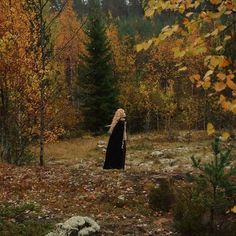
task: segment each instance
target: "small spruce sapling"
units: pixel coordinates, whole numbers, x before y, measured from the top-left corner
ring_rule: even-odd
[[[236,191],[236,185],[232,181],[232,177],[236,175],[236,167],[233,165],[231,155],[231,149],[227,147],[225,148],[222,147],[220,138],[218,136],[212,143],[212,148],[214,156],[212,158],[209,162],[203,163],[202,164],[201,159],[196,159],[195,157],[191,157],[193,163],[193,167],[197,168],[199,172],[189,175],[190,180],[196,183],[197,187],[201,193],[199,196],[209,210],[209,228],[212,234],[221,229],[218,227],[222,227],[223,223],[218,221],[219,217],[217,216],[224,216],[232,207],[234,203],[233,198]]]

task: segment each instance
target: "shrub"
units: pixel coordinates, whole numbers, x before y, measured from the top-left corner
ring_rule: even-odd
[[[201,159],[196,160],[193,156],[192,159],[193,165],[197,171],[188,175],[188,180],[192,183],[189,188],[176,191],[176,203],[174,209],[174,218],[177,229],[186,235],[191,235],[212,236],[221,235],[230,236],[229,232],[236,227],[235,225],[235,221],[230,219],[230,210],[233,206],[236,192],[236,187],[231,178],[236,175],[236,167],[232,165],[231,151],[228,147],[224,148],[222,146],[219,138],[215,138],[214,142],[212,142],[213,158],[208,162],[202,164]]]
[[[182,186],[178,189],[176,190],[175,197],[176,201],[173,207],[174,222],[177,230],[184,235],[191,236],[204,236],[204,233],[207,229],[207,225],[209,222],[208,212],[204,204],[200,199],[200,193],[195,190],[194,189],[191,185],[185,185],[187,186]]]
[[[149,194],[149,204],[152,209],[155,210],[169,211],[171,208],[173,204],[174,200],[174,196],[170,181],[168,180],[162,180],[158,188],[156,187],[152,188]]]

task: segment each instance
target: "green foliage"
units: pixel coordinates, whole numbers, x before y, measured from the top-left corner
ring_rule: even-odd
[[[11,236],[16,235],[23,236],[27,236],[38,235],[36,236],[44,235],[50,231],[51,231],[52,227],[49,223],[41,221],[37,220],[39,219],[34,219],[32,215],[33,212],[37,212],[39,209],[36,205],[29,203],[18,204],[8,203],[3,203],[1,204],[0,205],[0,235],[3,236]]]
[[[113,72],[111,47],[106,35],[106,28],[99,7],[94,7],[90,12],[86,33],[88,37],[89,41],[86,45],[87,54],[83,56],[84,64],[81,69],[81,74],[79,82],[79,89],[80,107],[83,114],[86,128],[93,132],[98,133],[104,130],[104,126],[110,123],[113,114],[117,107],[117,103],[116,100],[117,96],[116,79]]]
[[[173,208],[174,221],[176,229],[184,235],[193,236],[200,236],[198,235],[204,236],[204,233],[207,229],[207,223],[208,219],[207,210],[204,204],[200,199],[199,196],[200,198],[199,192],[195,191],[191,186],[180,186],[177,190],[175,196],[176,201]]]
[[[157,189],[156,187],[152,189],[151,190],[149,194],[149,204],[152,209],[155,210],[169,211],[171,208],[173,204],[174,200],[174,196],[173,192],[171,188],[170,182],[166,180],[165,180],[161,182],[159,187]]]
[[[209,162],[202,163],[201,159],[191,158],[194,166],[197,171],[193,174],[188,174],[188,178],[193,184],[191,192],[187,198],[185,193],[177,194],[178,198],[175,209],[175,221],[178,229],[185,233],[191,232],[193,235],[197,235],[199,229],[202,229],[206,235],[217,235],[225,232],[226,228],[234,227],[235,222],[226,226],[225,222],[229,223],[230,221],[227,222],[228,213],[234,204],[236,190],[236,186],[232,179],[232,177],[236,175],[236,167],[232,164],[231,151],[228,147],[223,148],[219,138],[215,138],[214,142],[212,142],[213,157]]]

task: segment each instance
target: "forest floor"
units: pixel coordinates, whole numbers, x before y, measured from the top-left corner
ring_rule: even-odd
[[[211,155],[210,142],[204,133],[193,133],[193,140],[189,143],[183,142],[180,136],[179,141],[168,142],[163,135],[149,134],[134,135],[129,137],[127,148],[126,167],[124,171],[102,169],[104,158],[104,146],[109,138],[106,136],[93,138],[89,136],[78,139],[68,140],[46,145],[46,166],[42,168],[36,165],[17,167],[12,165],[0,164],[0,203],[18,204],[24,202],[32,203],[38,206],[40,210],[34,213],[27,211],[19,218],[32,218],[42,222],[59,223],[75,215],[87,216],[91,217],[101,225],[101,235],[133,235],[137,236],[154,235],[176,235],[173,225],[172,212],[155,212],[148,205],[148,194],[150,189],[157,185],[160,179],[168,177],[178,178],[186,172],[191,171],[192,167],[190,156],[195,155],[205,159]],[[7,219],[14,222],[18,219]]]

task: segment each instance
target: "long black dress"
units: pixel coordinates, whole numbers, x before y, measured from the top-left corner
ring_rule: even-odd
[[[120,119],[116,125],[113,130],[111,135],[110,136],[106,152],[106,156],[104,166],[103,168],[106,169],[124,169],[125,163],[126,148],[126,144],[124,140],[123,139],[124,129],[125,125],[125,121],[121,121]]]

